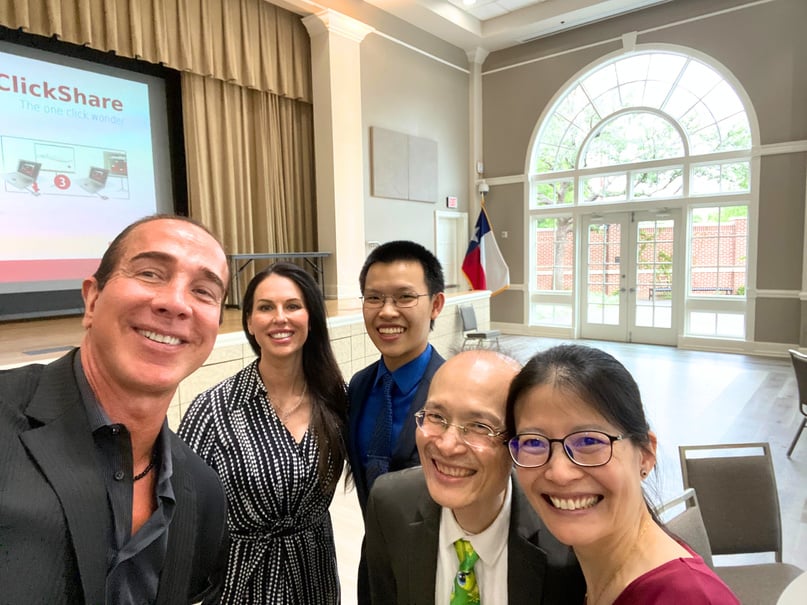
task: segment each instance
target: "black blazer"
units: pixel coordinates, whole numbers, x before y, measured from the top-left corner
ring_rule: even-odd
[[[355,374],[350,382],[348,390],[349,403],[348,422],[348,454],[358,497],[362,512],[365,512],[368,495],[367,484],[359,454],[358,441],[359,423],[381,360],[379,360]],[[431,380],[435,372],[446,361],[434,348],[430,359],[409,410],[409,413],[398,440],[394,446],[390,463],[390,472],[418,465],[419,459],[415,441],[416,424],[413,414],[423,407],[426,401]]]
[[[429,495],[422,469],[418,467],[382,476],[375,482],[369,498],[365,526],[365,535],[371,600],[374,605],[433,605],[434,601],[441,508]],[[513,604],[574,605],[583,603],[586,584],[572,550],[559,542],[545,527],[526,499],[513,475],[511,515],[508,538],[508,602]]]
[[[3,605],[68,604],[104,605],[104,596],[110,516],[105,485],[73,369],[75,350],[50,365],[32,365],[0,372],[0,601]],[[169,530],[166,558],[158,589],[157,605],[172,605],[195,602],[220,590],[227,558],[226,501],[217,475],[171,432],[173,471],[171,479],[177,503]]]

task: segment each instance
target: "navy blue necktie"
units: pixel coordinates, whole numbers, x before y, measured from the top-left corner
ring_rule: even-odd
[[[391,393],[394,382],[390,372],[386,372],[382,378],[383,405],[380,409],[368,447],[367,454],[366,477],[368,492],[375,481],[380,475],[387,473],[389,469],[392,445],[392,400]]]

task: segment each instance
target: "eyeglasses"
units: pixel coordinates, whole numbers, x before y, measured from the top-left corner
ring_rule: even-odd
[[[491,445],[493,440],[506,432],[505,430],[498,431],[484,423],[475,421],[462,425],[451,423],[441,413],[425,410],[421,410],[414,414],[417,425],[426,436],[433,437],[441,436],[451,427],[455,427],[464,443],[469,446],[478,449],[482,449]]]
[[[520,433],[511,438],[508,442],[508,448],[511,456],[516,465],[527,468],[535,468],[540,467],[548,463],[552,454],[552,443],[560,443],[565,454],[574,464],[584,467],[593,467],[605,465],[611,460],[613,452],[613,442],[621,440],[626,436],[620,435],[614,436],[598,431],[580,431],[569,434],[561,439],[552,439],[537,433]]]
[[[421,294],[405,292],[391,295],[373,294],[369,294],[361,297],[364,307],[371,308],[380,308],[384,306],[387,299],[391,299],[395,308],[407,308],[416,306],[420,297],[429,296],[429,294]]]

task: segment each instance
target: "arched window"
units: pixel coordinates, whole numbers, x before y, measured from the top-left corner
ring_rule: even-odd
[[[624,324],[628,339],[642,327],[665,328],[673,335],[744,338],[744,319],[748,208],[750,199],[752,133],[746,107],[732,83],[706,62],[682,52],[647,50],[612,57],[574,79],[557,97],[538,127],[530,153],[529,174],[530,324],[574,328],[582,336],[591,317],[610,325]],[[612,258],[599,257],[605,232]],[[719,308],[712,303],[719,296],[725,305]],[[676,303],[685,308],[684,314],[675,312]],[[634,223],[638,226],[632,236],[627,233]],[[598,274],[597,283],[591,281],[592,270]]]

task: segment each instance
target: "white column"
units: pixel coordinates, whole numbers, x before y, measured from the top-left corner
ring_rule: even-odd
[[[478,183],[484,176],[478,172],[479,163],[484,164],[483,155],[482,114],[482,65],[489,53],[486,49],[477,48],[471,51],[467,51],[470,71],[469,102],[469,134],[470,162],[471,168],[469,172],[470,178],[469,189],[470,193],[469,208],[469,227],[472,231],[480,210],[481,200],[478,191]]]
[[[325,263],[325,292],[327,298],[342,298],[358,296],[358,274],[365,258],[363,145],[360,68],[360,42],[375,29],[356,20],[331,10],[327,9],[302,19],[311,37],[314,133],[317,203],[317,225],[319,250],[333,253]]]

